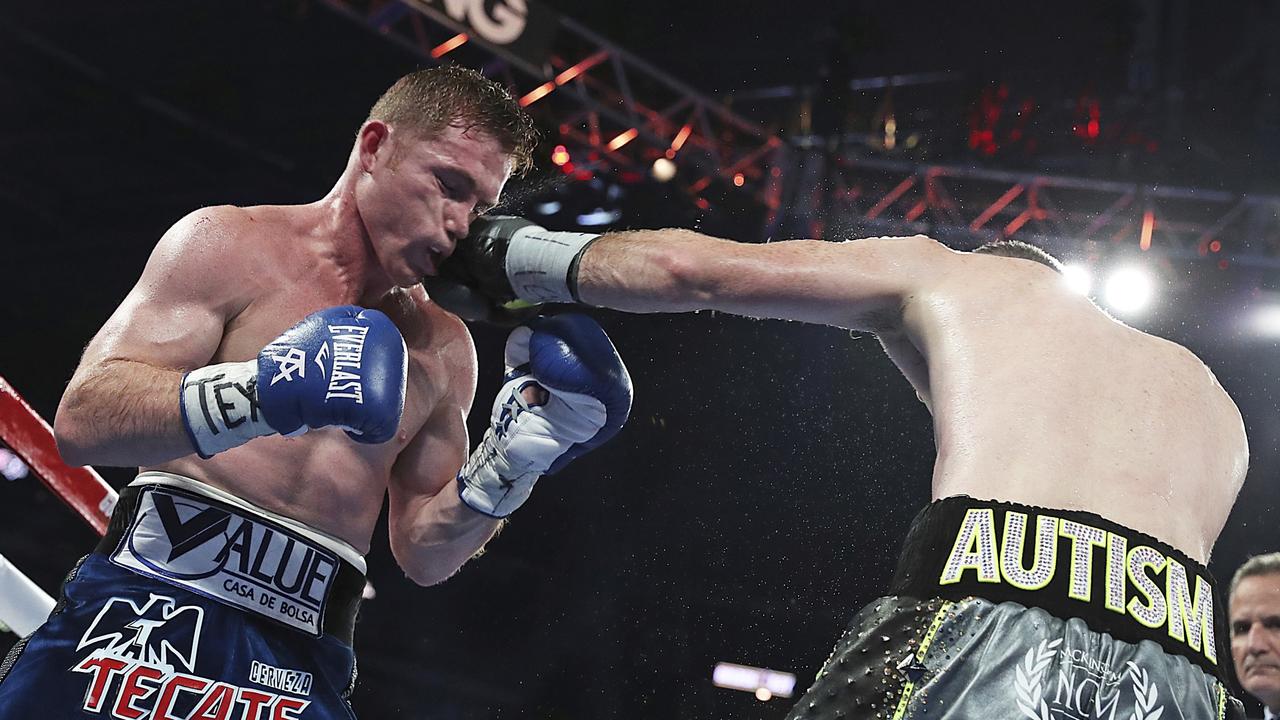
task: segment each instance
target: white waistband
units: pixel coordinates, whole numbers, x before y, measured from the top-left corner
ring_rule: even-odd
[[[355,567],[361,574],[365,574],[367,569],[365,559],[357,550],[344,540],[315,529],[296,520],[257,506],[226,491],[188,477],[160,471],[147,471],[139,474],[129,485],[162,485],[180,488],[228,504],[287,526],[325,548],[332,551]]]

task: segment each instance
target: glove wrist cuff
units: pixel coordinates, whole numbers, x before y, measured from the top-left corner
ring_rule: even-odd
[[[264,417],[259,404],[257,389],[257,361],[250,361],[210,365],[185,373],[180,388],[180,399],[183,422],[195,450],[201,458],[208,459],[218,453],[243,444],[254,438],[275,433]]]
[[[581,255],[589,244],[598,238],[599,234],[549,231],[534,224],[521,228],[513,234],[507,249],[505,264],[507,277],[517,298],[535,303],[552,302],[568,303],[578,302],[577,283],[577,267]]]
[[[505,518],[521,506],[528,498],[539,475],[529,472],[518,474],[510,468],[503,449],[490,428],[485,434],[480,444],[472,454],[459,472],[456,479],[461,501],[475,511],[494,518]]]

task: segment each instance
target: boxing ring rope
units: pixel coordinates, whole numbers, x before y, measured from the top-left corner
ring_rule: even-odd
[[[90,467],[70,467],[61,459],[52,429],[1,375],[0,378],[0,437],[46,486],[51,492],[65,503],[100,535],[106,532],[109,519],[117,499],[117,493]],[[54,606],[54,600],[0,554],[0,621],[20,636],[26,636],[42,623]]]

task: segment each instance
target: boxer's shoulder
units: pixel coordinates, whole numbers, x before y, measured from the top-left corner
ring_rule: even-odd
[[[296,234],[300,219],[287,212],[286,208],[271,206],[242,207],[222,205],[199,208],[179,219],[165,234],[157,245],[154,258],[206,267],[214,275],[252,264],[260,264],[263,257],[273,255],[273,248],[283,245],[277,239]],[[269,242],[274,237],[278,242]]]
[[[429,300],[421,285],[391,293],[378,307],[389,316],[401,331],[410,354],[412,366],[421,369],[422,373],[411,373],[411,383],[429,382],[433,388],[432,397],[441,397],[447,388],[470,401],[476,383],[477,363],[475,345],[469,330],[463,321]]]

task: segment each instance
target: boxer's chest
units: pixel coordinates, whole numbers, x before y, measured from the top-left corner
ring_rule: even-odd
[[[397,454],[420,429],[443,393],[446,378],[438,350],[441,340],[417,314],[422,312],[421,305],[408,295],[396,294],[376,307],[390,317],[404,335],[409,352],[408,377],[404,412],[397,439],[380,446],[362,446],[352,449],[368,455]],[[352,302],[339,290],[317,283],[309,286],[302,284],[282,284],[268,289],[228,324],[214,361],[238,361],[250,359],[287,329],[308,315],[322,309]]]

